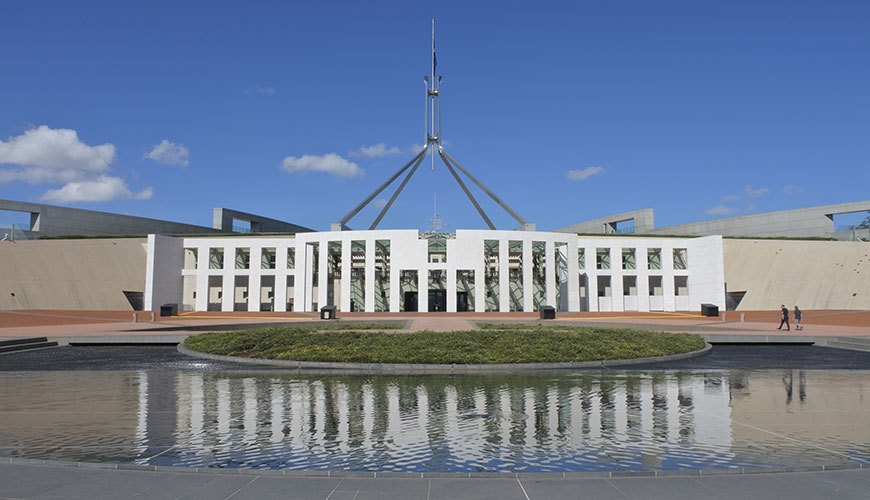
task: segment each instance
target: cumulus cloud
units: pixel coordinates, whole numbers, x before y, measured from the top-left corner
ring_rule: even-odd
[[[723,205],[718,205],[705,211],[706,214],[711,215],[731,215],[737,212],[739,210]]]
[[[759,198],[765,196],[769,194],[770,190],[766,188],[757,189],[753,189],[751,185],[749,185],[744,189],[744,193],[747,198]]]
[[[56,203],[89,202],[109,201],[120,198],[125,199],[150,199],[153,195],[153,191],[149,188],[137,193],[132,193],[120,178],[108,176],[101,176],[93,180],[70,182],[61,188],[47,191],[40,199],[44,201]]]
[[[721,204],[706,210],[705,213],[711,215],[732,215],[740,213],[747,214],[756,211],[756,205],[748,201],[763,197],[769,195],[771,191],[767,188],[754,189],[751,185],[747,185],[744,189],[742,194],[738,195],[727,195],[721,198]],[[744,208],[739,208],[731,207],[725,204],[738,204],[744,202],[747,204]]]
[[[145,158],[150,159],[158,163],[167,165],[185,167],[189,164],[189,150],[182,145],[173,143],[165,139],[155,146],[149,152],[144,155]]]
[[[567,172],[566,177],[572,180],[583,181],[591,177],[605,173],[605,169],[602,167],[596,166],[592,166],[584,169],[576,170],[571,170]]]
[[[789,185],[782,188],[781,192],[787,195],[801,195],[806,193],[806,189],[804,187],[793,185]]]
[[[349,153],[349,157],[362,157],[377,158],[401,154],[402,150],[396,146],[388,147],[382,142],[372,146],[363,146]]]
[[[288,173],[296,173],[319,172],[326,173],[332,176],[344,178],[362,177],[366,171],[356,164],[343,158],[335,153],[330,153],[322,156],[306,155],[299,157],[287,156],[282,162],[281,168]]]
[[[275,95],[276,92],[274,88],[261,86],[260,84],[255,84],[245,89],[245,95],[250,95],[254,94],[271,96]]]
[[[115,156],[115,146],[111,144],[92,146],[81,141],[74,129],[53,129],[44,125],[28,130],[20,135],[0,142],[0,184],[18,181],[36,185],[41,184],[64,185],[57,189],[52,189],[43,194],[40,199],[51,202],[90,202],[107,201],[119,198],[146,199],[154,195],[150,188],[135,194],[129,190],[121,178],[109,175]]]
[[[20,136],[10,138],[6,141],[0,141],[0,165],[18,165],[17,175],[13,176],[14,180],[20,180],[33,183],[43,182],[47,176],[58,175],[69,177],[71,172],[98,173],[107,172],[115,158],[115,145],[105,144],[97,146],[90,146],[80,141],[75,130],[65,129],[52,129],[44,125],[28,130]]]

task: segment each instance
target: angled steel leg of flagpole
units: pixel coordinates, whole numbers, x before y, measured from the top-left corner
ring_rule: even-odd
[[[405,177],[395,192],[370,227],[369,230],[374,230],[397,198],[426,156],[425,154],[421,154],[416,157],[416,161],[412,169]]]
[[[439,150],[439,154],[446,163],[450,162],[456,166],[459,170],[469,178],[492,199],[507,212],[518,222],[523,226],[527,226],[528,222],[516,212],[512,209],[502,200],[476,178],[459,163],[443,150]]]
[[[428,151],[428,145],[413,158],[385,182],[373,192],[361,203],[338,221],[337,225],[341,228],[356,215],[378,195],[391,184],[416,161],[419,162],[425,156]]]
[[[442,161],[446,166],[471,202],[484,220],[488,227],[492,230],[496,229],[493,224],[460,177],[456,172],[450,162],[447,160],[446,155],[440,147],[439,149],[439,155]]]

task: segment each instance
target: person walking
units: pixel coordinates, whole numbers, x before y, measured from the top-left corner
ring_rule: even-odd
[[[789,311],[787,307],[782,304],[781,307],[781,323],[777,329],[781,331],[784,324],[786,328],[786,331],[790,331],[789,318]]]
[[[794,317],[796,328],[796,330],[802,330],[801,322],[802,316],[802,312],[798,307],[796,304],[794,307]]]

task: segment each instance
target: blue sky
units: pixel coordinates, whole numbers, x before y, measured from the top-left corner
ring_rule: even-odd
[[[210,226],[213,207],[227,207],[326,230],[414,156],[425,142],[425,75],[429,73],[431,20],[435,18],[438,73],[441,77],[442,139],[446,151],[541,231],[630,210],[654,208],[657,227],[724,217],[870,199],[870,1],[668,1],[486,2],[450,1],[189,2],[37,1],[4,3],[0,30],[0,198],[86,208]],[[486,227],[445,167],[427,159],[379,227],[428,229],[436,206],[448,229]],[[516,222],[476,188],[471,189],[499,229],[514,229]],[[349,221],[352,228],[367,229],[380,210],[373,205]]]

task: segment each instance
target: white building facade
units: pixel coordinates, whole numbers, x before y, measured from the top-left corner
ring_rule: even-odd
[[[301,233],[283,236],[170,237],[155,235],[148,236],[145,309],[158,310],[162,304],[176,304],[181,311],[287,311],[314,312],[331,305],[339,311],[382,312],[428,311],[465,312],[532,312],[549,305],[560,311],[699,311],[702,304],[713,304],[725,310],[725,292],[722,237],[676,238],[606,236],[579,236],[567,233],[520,231],[458,230],[455,234],[421,234],[415,230],[375,230]]]

